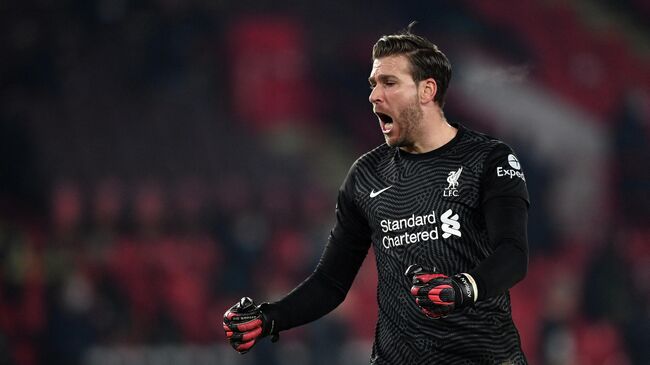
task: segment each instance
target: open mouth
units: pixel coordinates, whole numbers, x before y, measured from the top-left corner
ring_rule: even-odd
[[[380,121],[380,125],[383,133],[387,134],[392,130],[393,126],[393,121],[392,117],[386,114],[382,113],[376,113]]]

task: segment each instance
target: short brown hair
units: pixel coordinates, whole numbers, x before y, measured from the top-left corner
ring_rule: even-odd
[[[382,36],[373,46],[372,55],[373,61],[376,59],[396,55],[404,55],[409,60],[411,67],[411,74],[414,81],[418,82],[432,77],[436,82],[437,86],[437,90],[434,100],[441,108],[444,106],[446,93],[451,77],[451,65],[445,54],[434,44],[425,38],[412,33],[411,29],[417,22],[412,22],[405,31],[396,34],[386,35]]]

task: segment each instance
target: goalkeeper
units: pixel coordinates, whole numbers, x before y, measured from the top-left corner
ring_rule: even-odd
[[[379,311],[370,363],[375,365],[446,364],[526,364],[518,332],[512,320],[509,289],[524,277],[527,271],[528,251],[526,226],[529,201],[524,172],[513,150],[501,141],[447,120],[442,112],[451,75],[451,66],[446,56],[431,41],[410,32],[410,26],[406,32],[381,37],[373,47],[369,98],[386,142],[360,157],[352,166],[339,191],[336,209],[336,221],[317,267],[309,277],[280,301],[257,305],[249,298],[243,298],[225,313],[223,323],[229,343],[240,353],[248,352],[265,335],[276,341],[280,332],[318,319],[338,306],[344,299],[372,244],[378,269],[377,300]]]

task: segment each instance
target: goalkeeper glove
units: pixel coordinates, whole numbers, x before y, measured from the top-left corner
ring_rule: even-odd
[[[243,354],[249,351],[256,343],[260,339],[266,336],[271,335],[272,342],[276,342],[279,338],[279,334],[274,332],[276,322],[263,313],[263,308],[267,303],[256,305],[250,297],[243,297],[241,300],[226,311],[223,318],[223,325],[228,341],[235,350]]]
[[[425,315],[433,319],[444,317],[452,312],[452,311],[473,305],[476,300],[477,294],[477,290],[475,282],[471,275],[464,273],[458,274],[451,277],[438,272],[435,268],[430,272],[426,271],[419,265],[410,265],[405,274],[411,280],[413,285],[410,292],[415,298],[417,304]]]

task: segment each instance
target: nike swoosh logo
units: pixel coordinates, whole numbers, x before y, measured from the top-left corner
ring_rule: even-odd
[[[370,198],[373,198],[377,196],[383,192],[391,188],[392,186],[393,185],[389,186],[376,192],[375,192],[373,188],[370,193]]]

